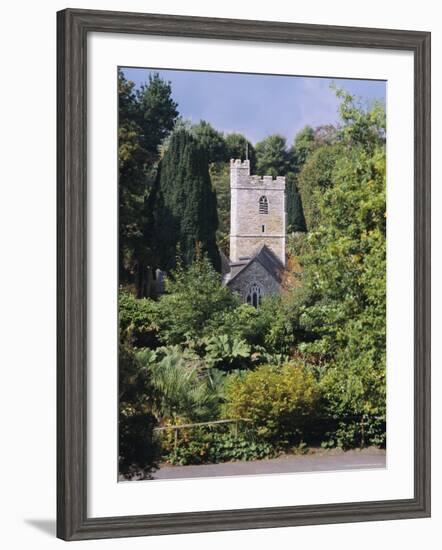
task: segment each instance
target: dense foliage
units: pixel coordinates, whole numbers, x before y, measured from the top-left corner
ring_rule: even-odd
[[[385,111],[381,104],[362,106],[343,90],[335,90],[341,102],[341,123],[337,127],[302,128],[289,148],[284,137],[272,134],[254,146],[242,134],[223,134],[204,121],[194,124],[178,119],[178,106],[172,101],[170,85],[155,76],[138,92],[120,73],[120,283],[119,304],[120,472],[148,476],[161,460],[180,465],[271,457],[306,443],[345,447],[385,444],[386,248],[385,159]],[[288,218],[288,259],[282,295],[264,298],[258,309],[242,302],[221,283],[219,249],[228,254],[230,201],[229,158],[245,158],[246,153],[258,174],[285,175]],[[153,274],[158,267],[166,272],[165,292],[158,297],[153,290]]]
[[[137,360],[132,346],[127,337],[120,337],[119,353],[119,472],[129,477],[133,475],[143,475],[148,477],[160,458],[160,448],[155,439],[153,431],[158,422],[152,410],[152,386],[149,373],[141,367]]]
[[[157,254],[160,268],[167,271],[175,266],[177,252],[182,261],[187,265],[191,264],[196,257],[197,249],[207,254],[216,269],[220,271],[220,257],[216,242],[216,232],[218,225],[216,195],[212,188],[209,172],[207,152],[189,132],[182,130],[173,134],[168,147],[160,163],[155,191],[151,208],[154,213],[154,222]]]
[[[270,175],[274,177],[284,175],[289,171],[290,163],[290,156],[287,149],[286,140],[283,136],[275,134],[277,135],[271,135],[256,144],[257,168],[257,173],[260,175]]]
[[[214,269],[206,256],[199,257],[187,268],[180,263],[167,280],[166,285],[167,293],[158,301],[157,308],[158,312],[157,320],[160,330],[161,341],[168,344],[181,344],[199,337],[205,334],[210,334],[211,326],[215,325],[222,316],[232,310],[238,302],[236,297],[230,293],[226,287],[221,285],[221,277]]]
[[[280,367],[272,365],[263,365],[236,377],[231,376],[226,386],[226,402],[224,409],[226,416],[230,418],[247,418],[253,421],[258,436],[265,440],[280,444],[292,442],[296,436],[301,438],[306,426],[314,414],[318,399],[318,390],[317,383],[313,375],[300,364],[290,363]]]
[[[287,223],[287,233],[306,232],[306,224],[302,202],[298,187],[296,175],[292,172],[289,172],[286,176],[286,201]]]
[[[135,91],[133,82],[127,81],[120,69],[118,76],[119,108],[118,150],[119,158],[119,274],[121,282],[133,285],[138,296],[146,292],[148,267],[154,263],[153,248],[156,237],[152,234],[150,223],[151,212],[147,201],[154,186],[157,165],[159,158],[158,148],[163,140],[173,128],[178,114],[177,105],[172,99],[170,85],[159,78],[158,74],[149,77],[149,82]]]
[[[326,364],[321,382],[330,413],[348,419],[348,423],[366,423],[365,437],[380,443],[384,437],[385,421],[386,270],[385,141],[385,115],[379,106],[364,114],[353,103],[351,97],[346,96],[342,105],[342,117],[346,123],[339,134],[340,146],[346,153],[336,158],[327,188],[322,188],[317,203],[319,226],[310,234],[303,260],[305,285],[310,295],[301,322],[316,338],[300,347],[305,352],[314,353]],[[349,429],[348,441],[341,433],[340,440],[346,444],[352,444],[354,437]]]
[[[257,460],[277,456],[278,452],[270,443],[260,440],[250,431],[241,426],[241,433],[237,434],[231,430],[227,431],[211,430],[205,428],[187,429],[181,429],[177,447],[169,434],[163,440],[163,451],[165,460],[173,464],[186,465],[191,464],[216,463],[237,460]]]

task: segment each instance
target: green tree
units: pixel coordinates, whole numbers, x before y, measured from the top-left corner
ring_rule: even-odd
[[[177,253],[187,265],[193,262],[197,254],[197,250],[207,254],[215,269],[220,270],[220,257],[216,242],[216,232],[218,224],[216,195],[212,188],[206,152],[190,133],[180,130],[172,135],[169,146],[160,163],[154,200],[155,227],[159,264],[162,269],[169,270],[174,267]]]
[[[230,191],[230,166],[229,162],[217,162],[210,165],[210,175],[213,187],[216,193],[217,201],[217,211],[219,223],[217,233],[217,242],[220,249],[229,257],[230,214],[230,202],[231,198]]]
[[[147,182],[145,166],[145,160],[147,153],[140,142],[139,137],[142,131],[137,122],[137,114],[138,106],[133,82],[128,81],[121,70],[118,73],[119,117],[118,137],[119,141],[118,157],[119,161],[119,270],[120,280],[124,282],[133,280],[137,270],[137,259],[136,255],[143,237],[143,208]]]
[[[319,187],[325,186],[329,168],[326,164],[324,157],[332,156],[333,151],[324,146],[335,144],[337,132],[335,126],[328,125],[314,128],[306,126],[297,133],[290,151],[292,173],[288,174],[286,190],[287,202],[287,220],[289,232],[305,232],[307,228],[306,218],[309,218],[309,223],[314,225],[317,212],[315,208],[316,199],[314,195]],[[303,169],[318,148],[324,147],[322,153],[318,153],[314,160],[310,161],[308,168]],[[305,202],[306,215],[304,211],[304,202]]]
[[[120,332],[119,359],[119,472],[128,477],[135,475],[148,478],[152,470],[157,466],[160,451],[153,434],[153,430],[157,423],[156,419],[152,413],[152,402],[153,388],[149,372],[138,363],[129,339],[125,336],[125,332]]]
[[[286,139],[282,136],[278,134],[274,134],[267,137],[256,144],[256,152],[257,172],[259,175],[284,176],[288,172],[290,164],[290,158],[286,144]]]
[[[118,308],[119,326],[121,338],[127,339],[133,346],[138,348],[143,347],[155,348],[159,345],[158,338],[158,328],[155,322],[157,305],[156,301],[150,298],[144,298],[138,299],[132,293],[125,291],[120,291],[118,298]]]
[[[325,171],[327,185],[322,186],[322,193],[316,193],[318,223],[310,234],[302,261],[304,269],[304,283],[308,296],[301,319],[306,330],[315,335],[314,341],[303,345],[301,349],[318,357],[324,365],[321,382],[328,405],[329,414],[343,419],[339,439],[342,444],[355,444],[356,433],[359,444],[361,436],[360,422],[365,422],[364,434],[368,441],[380,443],[384,434],[385,420],[386,283],[386,214],[385,193],[386,167],[383,116],[379,109],[365,111],[356,106],[351,96],[344,95],[341,110],[344,123],[339,135],[340,146],[328,145],[334,156],[331,168]]]
[[[301,197],[298,190],[297,183],[297,177],[293,172],[289,172],[286,177],[286,200],[287,222],[287,233],[296,232],[306,232],[306,224],[302,204]]]
[[[198,142],[206,151],[209,163],[220,162],[224,162],[228,160],[227,155],[227,150],[225,140],[223,134],[214,129],[212,125],[202,119],[198,124],[193,125],[191,131]]]
[[[348,149],[354,145],[363,147],[365,151],[373,153],[379,147],[385,146],[386,138],[386,121],[385,104],[378,100],[373,101],[365,105],[343,89],[336,88],[336,96],[341,99],[340,110],[340,114],[343,124],[339,137],[346,145]]]
[[[217,198],[217,211],[219,223],[217,231],[217,241],[218,245],[223,252],[228,255],[229,249],[230,207],[230,188],[229,153],[224,135],[213,128],[208,122],[202,120],[197,124],[193,125],[190,129],[191,132],[201,146],[206,150],[209,163],[209,170],[213,188],[215,190]]]
[[[256,154],[255,149],[250,141],[243,135],[239,133],[231,133],[226,135],[225,139],[227,155],[226,160],[227,162],[231,159],[238,159],[245,160],[247,156],[250,161],[251,172],[254,173],[256,168]]]
[[[159,146],[172,130],[178,117],[177,104],[172,97],[172,93],[171,84],[160,78],[158,73],[151,73],[147,83],[142,85],[136,94],[137,103],[139,107],[137,111],[138,115],[138,123],[141,129],[140,140],[145,150],[149,153],[151,162],[156,162],[158,159],[158,150]]]
[[[329,188],[332,184],[332,179],[336,161],[344,154],[341,144],[326,144],[316,148],[308,157],[297,178],[297,185],[302,202],[303,212],[307,229],[310,232],[321,224],[319,205],[321,201],[321,197],[325,190]]]
[[[299,175],[309,157],[322,141],[320,137],[321,132],[320,128],[315,131],[311,126],[304,126],[296,135],[290,151],[291,172],[287,175],[286,186],[287,216],[287,222],[288,232],[305,232],[307,229],[304,212],[303,204],[299,190],[299,183],[298,181]]]
[[[187,267],[179,264],[167,279],[166,286],[167,293],[162,296],[158,302],[157,317],[156,322],[159,327],[159,337],[166,344],[179,344],[191,340],[198,340],[208,331],[211,324],[219,322],[219,318],[235,308],[238,304],[237,298],[221,283],[221,277],[215,270],[206,256],[198,256],[192,264]]]
[[[206,152],[209,165],[209,172],[213,188],[216,193],[217,201],[217,211],[219,223],[216,236],[218,245],[223,252],[228,255],[229,251],[230,206],[230,171],[229,166],[230,154],[227,150],[226,142],[222,133],[217,131],[207,122],[202,120],[197,124],[192,125],[189,120],[178,119],[173,131],[163,142],[161,146],[162,157],[170,147],[170,143],[174,134],[183,131],[190,133]]]
[[[153,238],[150,196],[155,181],[157,164],[159,157],[158,147],[173,127],[177,116],[176,104],[171,97],[171,85],[162,80],[158,74],[150,75],[148,83],[136,91],[133,82],[128,81],[120,69],[118,76],[119,108],[119,274],[121,283],[132,285],[139,296],[149,294],[149,269],[155,262],[153,248]]]
[[[306,126],[298,132],[295,137],[291,150],[292,156],[293,156],[295,172],[299,172],[300,170],[315,147],[315,132],[313,128],[309,126]]]

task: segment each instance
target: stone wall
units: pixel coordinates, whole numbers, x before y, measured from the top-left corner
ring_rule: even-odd
[[[256,236],[243,236],[239,237],[233,236],[230,237],[230,256],[232,261],[235,262],[240,261],[244,259],[253,257],[260,247],[265,243],[280,260],[285,266],[285,239],[280,236],[258,235]]]
[[[238,293],[245,302],[250,286],[254,284],[258,284],[261,287],[263,296],[268,295],[275,294],[280,291],[280,286],[277,282],[258,261],[252,261],[242,272],[237,275],[233,281],[229,284],[229,288],[234,292]]]

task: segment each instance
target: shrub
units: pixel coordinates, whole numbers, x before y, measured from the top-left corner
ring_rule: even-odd
[[[257,460],[276,456],[277,452],[270,443],[258,440],[253,432],[247,430],[243,433],[235,434],[229,429],[220,432],[218,428],[199,427],[180,430],[178,444],[175,448],[172,440],[174,436],[171,431],[163,439],[162,445],[163,451],[162,459],[170,463],[182,465],[225,462],[230,461],[238,461]]]
[[[183,350],[176,346],[157,348],[153,357],[153,351],[146,349],[138,350],[135,355],[136,361],[140,368],[148,373],[151,385],[151,408],[159,422],[171,421],[175,422],[179,417],[191,422],[217,417],[220,399],[217,387],[223,383],[216,375],[205,368],[199,357],[190,350]]]
[[[152,388],[150,374],[136,359],[135,353],[133,348],[127,340],[120,339],[119,350],[119,472],[129,478],[135,475],[139,477],[149,477],[150,473],[156,466],[159,455],[159,448],[153,437],[153,430],[157,422],[151,411],[151,400]],[[147,350],[144,358],[145,362],[151,361],[155,353]]]
[[[119,311],[119,325],[121,338],[125,338],[129,337],[135,347],[148,347],[155,348],[158,344],[158,327],[155,321],[157,305],[153,300],[144,298],[138,299],[130,293],[125,291],[120,291],[118,303]]]
[[[213,318],[217,318],[236,307],[238,303],[235,297],[226,287],[221,284],[221,277],[213,268],[206,256],[200,256],[188,268],[178,265],[166,282],[167,294],[163,295],[157,303],[157,313],[156,320],[160,328],[160,338],[164,344],[182,344],[189,340],[196,340],[205,334],[206,326],[210,324]]]
[[[231,370],[249,365],[251,356],[251,348],[247,342],[236,338],[232,338],[224,334],[218,336],[214,336],[205,339],[205,360],[210,366],[214,366],[223,370]]]
[[[346,449],[358,447],[362,448],[369,445],[385,448],[386,440],[386,419],[385,415],[377,416],[363,414],[361,415],[352,415],[341,418],[329,418],[327,424],[331,428],[323,431],[321,446],[324,448],[341,448]]]
[[[331,429],[324,431],[323,446],[336,446],[346,448],[369,445],[384,446],[386,439],[386,422],[385,365],[382,359],[378,362],[374,360],[369,350],[364,350],[364,340],[362,335],[359,339],[359,362],[348,360],[344,357],[332,364],[326,366],[320,382],[323,398],[322,410],[324,415],[333,420]],[[349,356],[352,356],[350,345]]]
[[[265,297],[261,304],[261,308],[256,308],[248,304],[242,303],[233,309],[228,309],[221,311],[210,319],[205,328],[205,334],[209,337],[215,336],[221,334],[225,334],[234,339],[245,340],[252,346],[264,344],[265,336],[272,324],[274,315],[274,310],[272,306],[264,307],[267,301],[272,301],[272,297]]]
[[[295,342],[294,337],[294,327],[296,323],[296,311],[286,304],[288,296],[284,295],[283,299],[279,296],[266,296],[262,301],[259,309],[247,304],[242,304],[232,310],[226,310],[211,318],[205,329],[205,334],[211,337],[221,334],[228,335],[230,339],[244,340],[253,347],[265,347],[268,352],[289,353]]]
[[[291,443],[301,438],[306,427],[312,419],[319,396],[318,386],[313,375],[300,364],[291,363],[280,367],[264,365],[246,373],[242,377],[231,376],[226,385],[224,412],[225,416],[231,418],[250,418],[254,423],[258,437],[268,441],[286,444]]]
[[[262,307],[263,311],[271,320],[264,338],[264,347],[272,353],[277,353],[290,354],[293,350],[296,340],[297,314],[297,309],[293,301],[293,293],[285,293],[284,296],[278,295],[263,301]]]
[[[156,425],[156,421],[152,414],[148,413],[133,412],[132,410],[120,409],[119,422],[119,472],[129,478],[136,476],[139,478],[149,478],[152,471],[157,467],[160,454],[160,448],[153,435],[153,429]]]

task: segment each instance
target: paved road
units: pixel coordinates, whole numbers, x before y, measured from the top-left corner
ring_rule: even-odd
[[[322,453],[307,455],[287,455],[277,458],[257,461],[239,462],[234,462],[193,466],[163,466],[153,474],[153,479],[179,479],[205,477],[209,477],[277,473],[309,472],[382,468],[386,468],[386,456],[385,451],[374,449],[366,449],[362,451],[355,451]]]

